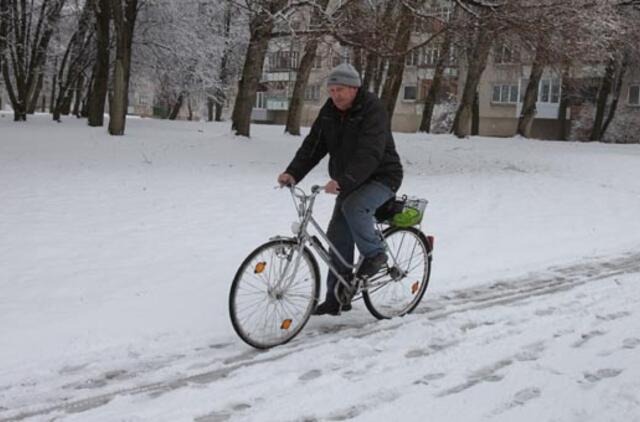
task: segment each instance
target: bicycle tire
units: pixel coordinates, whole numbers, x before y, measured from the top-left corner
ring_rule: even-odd
[[[285,251],[293,256],[299,245],[296,240],[283,238],[267,242],[259,246],[247,256],[238,269],[231,285],[229,296],[229,313],[234,330],[244,342],[257,349],[266,349],[287,343],[299,333],[308,321],[317,304],[320,290],[320,273],[317,261],[308,248],[303,249],[299,265],[306,265],[308,272],[302,273],[299,267],[294,277],[302,276],[302,280],[297,281],[293,278],[288,287],[301,285],[300,290],[296,287],[296,301],[290,291],[279,291],[269,277],[282,268]],[[249,322],[261,317],[260,310],[265,312],[261,333],[257,327],[251,328]],[[241,309],[240,297],[255,295],[249,300],[250,304]],[[268,321],[270,307],[273,307],[273,321]],[[242,293],[243,288],[253,291]],[[297,305],[301,306],[296,310]]]
[[[378,288],[368,287],[363,292],[363,298],[368,311],[375,317],[379,319],[388,319],[399,316],[403,316],[412,312],[420,303],[427,289],[431,272],[432,246],[424,234],[418,229],[414,227],[391,227],[384,230],[383,234],[390,248],[398,248],[391,251],[398,260],[404,260],[401,256],[403,245],[392,241],[396,237],[409,235],[416,245],[420,247],[420,256],[424,259],[424,263],[420,269],[422,273],[418,274],[412,271],[401,278],[394,280],[391,274],[392,269],[388,269],[386,274],[382,277],[377,279]],[[400,303],[398,308],[383,304],[381,293],[387,293],[391,290],[407,297],[406,303]],[[411,265],[412,257],[410,257],[407,265]],[[404,271],[411,268],[400,268]],[[416,281],[416,277],[421,278]]]

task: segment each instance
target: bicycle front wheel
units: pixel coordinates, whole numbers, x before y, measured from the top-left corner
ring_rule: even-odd
[[[242,263],[235,276],[230,290],[229,303],[230,318],[234,329],[241,339],[255,348],[265,349],[286,343],[296,336],[307,322],[318,301],[320,286],[320,275],[317,262],[311,253],[307,248],[301,249],[298,243],[291,239],[279,239],[265,243],[252,252]]]
[[[388,263],[389,267],[385,274],[370,279],[363,293],[363,298],[366,306],[370,313],[379,319],[387,319],[408,314],[416,308],[425,293],[429,279],[431,267],[431,246],[422,232],[414,227],[401,228],[393,227],[383,232],[388,248],[389,259]]]

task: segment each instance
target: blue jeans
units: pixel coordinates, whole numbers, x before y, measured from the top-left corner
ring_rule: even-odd
[[[354,245],[357,245],[360,254],[365,257],[371,257],[385,251],[384,244],[375,229],[375,210],[394,196],[394,192],[387,186],[376,181],[368,181],[345,198],[337,197],[333,213],[327,232],[328,237],[347,263],[353,263],[354,257]],[[335,302],[334,289],[338,278],[329,270],[327,281],[326,301]],[[345,267],[332,251],[331,253],[332,263],[339,272],[346,275],[351,273],[351,269]]]

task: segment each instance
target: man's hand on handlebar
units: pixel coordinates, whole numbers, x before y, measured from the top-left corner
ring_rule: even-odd
[[[278,176],[277,181],[280,187],[289,186],[293,186],[297,183],[296,182],[295,178],[291,175],[287,173],[283,173]]]
[[[326,193],[332,194],[336,194],[336,195],[340,193],[340,187],[337,181],[333,180],[331,180],[325,185],[324,189]]]

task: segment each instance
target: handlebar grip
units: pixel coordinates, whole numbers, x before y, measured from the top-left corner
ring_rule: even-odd
[[[320,191],[321,191],[322,187],[322,186],[317,185],[313,185],[311,189],[312,194],[313,193],[316,193]]]

